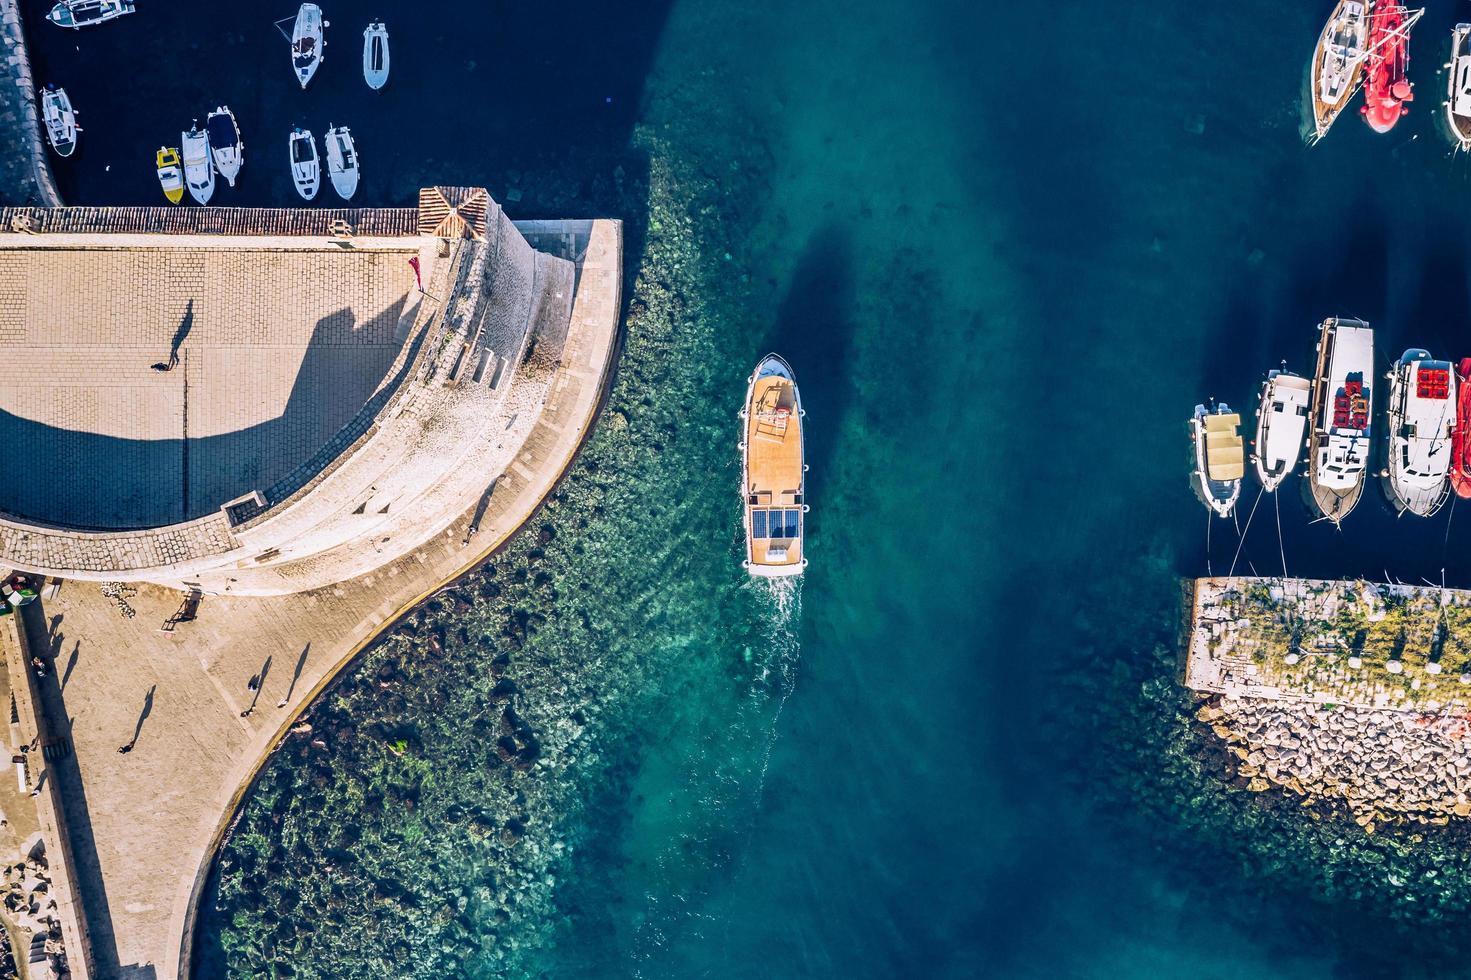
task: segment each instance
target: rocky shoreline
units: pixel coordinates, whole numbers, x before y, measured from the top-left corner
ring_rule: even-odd
[[[51,207],[62,207],[62,201],[50,170],[34,96],[37,87],[31,72],[17,0],[0,0],[0,45],[4,49],[6,81],[0,81],[0,131],[11,135],[0,150],[0,205],[33,205]]]

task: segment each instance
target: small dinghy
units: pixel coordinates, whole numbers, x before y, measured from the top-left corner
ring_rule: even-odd
[[[215,168],[232,188],[243,163],[243,144],[234,115],[227,106],[220,106],[207,116],[206,131]]]
[[[1241,418],[1224,403],[1212,403],[1211,407],[1201,404],[1196,406],[1190,425],[1194,456],[1193,486],[1198,496],[1214,512],[1223,518],[1230,515],[1239,497],[1244,468],[1244,445],[1238,431]]]
[[[169,147],[160,147],[156,155],[156,164],[159,181],[166,198],[172,203],[177,204],[182,201],[184,190],[184,180],[178,149]]]
[[[376,90],[383,88],[388,79],[390,66],[389,41],[386,26],[381,22],[369,24],[364,33],[363,64],[364,78],[370,88]]]
[[[351,133],[347,127],[329,127],[325,135],[326,152],[330,179],[335,191],[345,200],[350,199],[356,191],[359,180],[359,163]]]
[[[1306,379],[1285,370],[1272,370],[1263,384],[1258,412],[1255,446],[1252,459],[1256,473],[1265,491],[1274,492],[1292,471],[1302,454],[1309,409],[1311,385]]]
[[[188,132],[181,134],[182,158],[186,183],[191,197],[201,205],[208,205],[215,188],[215,178],[207,134],[197,126],[197,121]]]
[[[1464,358],[1459,364],[1457,370],[1457,418],[1452,434],[1452,453],[1449,475],[1452,488],[1458,497],[1471,499],[1471,358]]]
[[[135,12],[134,0],[61,0],[48,13],[47,20],[59,26],[74,29],[101,23]]]
[[[1445,103],[1445,116],[1452,139],[1460,150],[1471,150],[1471,24],[1459,23],[1451,31],[1451,55],[1447,67],[1447,99]]]
[[[1456,420],[1457,406],[1455,379],[1450,363],[1432,359],[1427,351],[1420,349],[1406,350],[1389,375],[1389,403],[1387,414],[1389,433],[1385,486],[1389,500],[1398,513],[1429,517],[1436,513],[1449,495],[1448,477],[1452,454],[1452,433]]]
[[[320,165],[317,151],[312,133],[297,126],[290,135],[289,146],[292,175],[297,191],[305,200],[312,200],[317,194],[320,184]]]
[[[1317,350],[1318,358],[1313,384],[1309,446],[1309,480],[1305,482],[1305,499],[1322,516],[1339,526],[1361,499],[1368,464],[1372,411],[1373,333],[1367,322],[1346,318],[1330,318],[1322,322]]]
[[[330,25],[323,20],[321,8],[313,3],[303,3],[297,13],[291,38],[293,67],[301,87],[306,88],[323,60],[324,28]]]
[[[48,140],[54,151],[61,157],[69,157],[75,151],[79,129],[76,124],[75,113],[64,89],[49,84],[42,96],[42,114]]]

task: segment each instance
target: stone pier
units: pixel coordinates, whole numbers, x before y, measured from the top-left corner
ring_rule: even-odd
[[[58,207],[62,204],[46,156],[46,145],[39,119],[36,97],[37,87],[32,75],[20,15],[18,0],[0,0],[0,45],[5,61],[4,75],[0,79],[0,131],[6,138],[0,149],[0,204],[29,204]]]

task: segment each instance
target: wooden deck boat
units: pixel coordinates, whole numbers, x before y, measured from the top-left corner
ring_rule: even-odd
[[[1302,454],[1309,409],[1311,386],[1306,379],[1285,370],[1272,370],[1263,384],[1258,408],[1256,438],[1252,458],[1255,470],[1264,490],[1274,492],[1292,471]]]
[[[243,142],[241,138],[235,116],[228,106],[220,106],[208,115],[206,122],[206,131],[215,168],[232,188],[235,180],[243,164]]]
[[[1309,93],[1315,130],[1311,138],[1315,142],[1323,137],[1336,118],[1347,105],[1358,86],[1368,40],[1370,3],[1360,0],[1338,0],[1321,34],[1314,52],[1309,74]]]
[[[1384,478],[1386,495],[1397,512],[1429,517],[1438,511],[1449,495],[1448,477],[1452,454],[1451,439],[1456,420],[1456,380],[1449,361],[1434,360],[1424,349],[1410,349],[1404,353],[1388,376],[1389,384],[1387,467]]]
[[[1203,503],[1219,516],[1228,518],[1239,498],[1241,483],[1244,472],[1244,447],[1239,432],[1240,416],[1232,412],[1225,403],[1212,403],[1209,407],[1203,403],[1196,406],[1189,426],[1193,452],[1193,488]]]
[[[1321,515],[1337,525],[1354,509],[1362,495],[1368,462],[1372,412],[1373,341],[1371,328],[1363,321],[1345,318],[1329,318],[1321,324],[1317,366],[1313,382],[1309,437],[1309,480],[1305,482],[1305,495],[1310,505]]]
[[[75,112],[64,89],[48,85],[42,96],[42,116],[48,140],[54,151],[61,157],[69,157],[75,151],[80,128],[76,125]]]
[[[300,6],[294,24],[291,40],[293,68],[301,87],[305,90],[323,60],[324,28],[330,25],[323,19],[320,7],[313,3],[305,3]]]
[[[177,204],[181,202],[184,194],[184,181],[178,148],[160,147],[156,155],[156,168],[161,187],[167,199],[172,203]]]
[[[385,24],[377,22],[371,24],[364,30],[363,70],[365,81],[371,89],[377,90],[383,88],[388,79],[390,68],[389,36]]]
[[[181,147],[185,178],[191,196],[199,205],[208,205],[215,188],[215,176],[206,131],[200,130],[196,122],[189,131],[181,134]]]
[[[135,12],[134,0],[62,0],[53,6],[47,16],[47,20],[59,26],[74,29],[101,23]]]
[[[802,423],[804,414],[792,369],[781,357],[771,354],[762,359],[748,381],[746,401],[740,416],[744,422],[742,476],[746,556],[743,565],[753,577],[781,577],[801,574],[807,563],[804,546],[807,505],[805,501],[805,469]]]
[[[330,180],[336,193],[345,200],[350,199],[356,191],[359,180],[359,161],[350,131],[347,127],[329,127],[324,138]]]
[[[300,195],[306,200],[312,200],[317,194],[320,184],[320,166],[318,154],[312,133],[297,126],[289,138],[289,152],[293,181]]]

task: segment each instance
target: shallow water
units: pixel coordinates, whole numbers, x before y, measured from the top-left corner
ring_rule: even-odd
[[[37,77],[79,72],[72,99],[100,116],[59,178],[70,201],[148,203],[156,136],[229,97],[247,134],[246,181],[219,203],[293,203],[269,142],[299,120],[353,124],[366,160],[361,204],[408,203],[421,182],[484,182],[519,215],[618,214],[629,222],[628,342],[606,416],[559,496],[503,556],[375,650],[312,714],[328,750],[291,741],[247,803],[200,927],[204,975],[397,976],[881,977],[1368,976],[1464,973],[1471,866],[1459,836],[1375,837],[1226,785],[1172,678],[1177,578],[1233,564],[1236,528],[1207,516],[1187,491],[1184,419],[1210,394],[1249,412],[1260,376],[1281,359],[1308,371],[1317,321],[1338,312],[1374,322],[1382,365],[1412,344],[1455,359],[1467,353],[1467,170],[1434,129],[1451,3],[1432,3],[1415,37],[1413,112],[1386,138],[1348,117],[1311,150],[1298,137],[1303,67],[1325,11],[1248,2],[1227,7],[808,3],[689,1],[641,12],[574,5],[552,21],[518,4],[476,10],[453,32],[382,3],[396,41],[391,98],[376,104],[332,55],[312,92],[293,92],[280,44],[222,10],[156,35],[151,12],[81,37],[87,45],[131,44],[86,69],[40,24]],[[811,434],[811,567],[797,594],[775,597],[740,575],[735,409],[755,358],[774,348],[796,367]],[[1341,533],[1311,525],[1292,487],[1278,500],[1261,502],[1236,569],[1439,579],[1471,586],[1467,514],[1395,521],[1371,490]],[[194,68],[136,79],[146,101],[113,96],[100,67],[171,49]],[[243,97],[216,63],[254,67]]]

